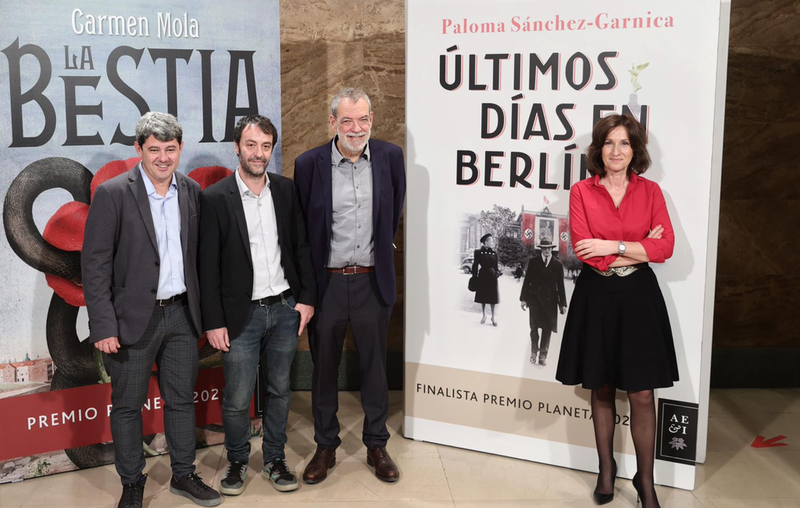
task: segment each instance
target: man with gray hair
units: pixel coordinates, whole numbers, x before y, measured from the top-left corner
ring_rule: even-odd
[[[386,342],[389,319],[396,296],[393,240],[399,225],[406,189],[403,151],[392,143],[370,139],[373,116],[370,99],[362,89],[346,88],[332,99],[330,124],[336,135],[332,140],[296,158],[294,178],[307,229],[318,293],[318,303],[309,326],[309,343],[314,364],[312,379],[312,402],[317,450],[304,471],[303,480],[311,484],[324,480],[329,469],[335,465],[335,450],[341,443],[338,418],[338,372],[346,330],[349,321],[359,358],[362,407],[365,413],[362,439],[367,448],[367,464],[375,468],[376,477],[391,483],[399,479],[399,470],[385,449],[389,436],[386,424],[388,413],[388,388],[386,374]]]
[[[170,490],[203,506],[216,506],[222,502],[219,493],[207,486],[195,472],[195,417],[193,394],[198,372],[198,337],[201,329],[199,287],[196,264],[198,225],[197,201],[200,188],[196,182],[177,172],[183,145],[182,130],[175,117],[166,113],[148,112],[137,122],[135,148],[142,160],[133,169],[100,185],[93,196],[86,224],[82,256],[82,280],[89,318],[90,342],[107,356],[112,388],[111,430],[115,448],[115,464],[123,486],[119,508],[141,508],[145,482],[141,409],[147,397],[153,362],[158,366],[158,381],[164,404],[164,428],[170,453],[172,474]]]

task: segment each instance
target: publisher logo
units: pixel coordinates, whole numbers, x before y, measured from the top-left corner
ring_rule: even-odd
[[[659,398],[659,416],[656,458],[662,460],[691,465],[695,464],[697,448],[698,418],[698,404]]]

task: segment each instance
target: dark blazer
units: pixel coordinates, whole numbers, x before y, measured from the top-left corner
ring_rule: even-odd
[[[546,267],[540,254],[530,259],[520,295],[520,301],[526,302],[533,316],[537,327],[557,333],[557,306],[567,306],[565,291],[563,265],[553,256]]]
[[[398,228],[404,202],[406,185],[403,152],[399,146],[386,142],[370,139],[369,145],[372,161],[373,189],[373,235],[375,264],[374,271],[382,300],[387,305],[392,305],[396,300],[393,239]],[[332,231],[332,177],[331,142],[301,154],[295,161],[294,180],[306,222],[320,301],[324,294],[327,282],[326,271]]]
[[[200,220],[198,264],[200,271],[201,303],[204,331],[227,326],[230,340],[239,336],[245,326],[253,288],[253,268],[248,231],[243,206],[234,174],[205,189],[199,196]],[[314,306],[316,302],[316,287],[302,213],[291,180],[279,175],[267,172],[277,223],[278,240],[281,251],[281,264],[286,278],[296,302]]]
[[[89,316],[90,342],[96,342],[111,337],[118,337],[121,344],[129,345],[138,342],[144,333],[154,309],[158,285],[160,260],[149,201],[138,164],[129,171],[101,184],[94,193],[86,223],[81,263],[83,288]],[[199,184],[180,173],[176,172],[181,223],[181,244],[183,253],[184,275],[190,313],[196,333],[201,334],[200,297],[196,262],[198,223],[197,201],[200,190]]]

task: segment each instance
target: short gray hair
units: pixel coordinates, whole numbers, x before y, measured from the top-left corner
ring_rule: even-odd
[[[179,124],[176,117],[168,113],[156,112],[152,111],[144,114],[136,124],[135,132],[136,140],[141,148],[147,139],[152,135],[158,140],[164,142],[175,140],[180,144],[182,140],[183,133],[182,128]]]
[[[337,117],[338,108],[342,99],[347,99],[354,103],[360,101],[358,100],[363,99],[367,102],[370,113],[371,111],[371,102],[369,97],[363,89],[359,88],[344,88],[337,93],[333,98],[331,104],[331,113],[333,117]]]

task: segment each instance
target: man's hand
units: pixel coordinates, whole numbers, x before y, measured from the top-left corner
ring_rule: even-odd
[[[206,335],[207,339],[214,348],[225,352],[229,351],[230,342],[227,327],[222,327],[217,329],[207,330]]]
[[[94,347],[104,353],[109,354],[116,353],[122,348],[117,337],[110,337],[94,343]]]
[[[520,305],[522,310],[524,311],[527,310],[527,306],[526,302],[522,301]]]
[[[306,326],[314,314],[314,307],[306,304],[297,303],[294,308],[300,315],[300,322],[298,332],[298,336],[302,335],[303,332]]]
[[[564,305],[559,305],[559,311],[561,315],[565,314],[566,308],[566,306]]]
[[[575,253],[579,258],[586,259],[597,257],[602,257],[619,253],[619,242],[612,240],[590,239],[579,240],[575,245]]]
[[[651,230],[648,234],[646,238],[651,239],[660,239],[664,230],[664,228],[659,224]]]

